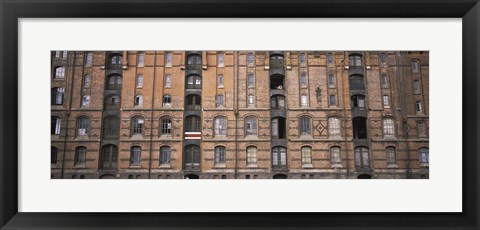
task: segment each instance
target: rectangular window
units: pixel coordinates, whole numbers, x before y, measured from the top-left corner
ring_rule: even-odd
[[[224,86],[224,76],[222,75],[218,75],[218,79],[217,84],[218,88],[223,88]]]
[[[302,95],[301,98],[301,107],[307,107],[308,105],[308,97],[306,95]]]
[[[225,118],[218,118],[216,119],[215,120],[215,135],[226,135],[226,122],[227,122]]]
[[[132,147],[131,152],[131,157],[130,161],[131,165],[139,165],[141,160],[141,148],[139,147]]]
[[[171,134],[172,128],[172,123],[170,118],[164,118],[162,119],[161,134],[163,135],[167,135]]]
[[[332,164],[337,164],[341,163],[341,159],[340,148],[338,147],[333,147],[329,150],[331,151],[331,156]]]
[[[224,96],[222,95],[218,95],[217,98],[217,107],[220,106],[224,106]]]
[[[88,106],[90,101],[90,96],[88,95],[86,95],[82,97],[82,101],[81,105],[84,106]]]
[[[59,135],[60,133],[61,123],[61,119],[57,117],[52,117],[51,120],[51,134],[54,135]]]
[[[327,56],[327,60],[328,64],[333,64],[333,54],[332,53],[328,53]]]
[[[143,81],[144,79],[142,74],[139,74],[137,77],[137,83],[136,87],[138,88],[142,88],[143,86]]]
[[[300,120],[300,134],[303,135],[311,135],[311,129],[310,118],[308,117],[301,117]]]
[[[166,67],[172,67],[172,53],[166,53]]]
[[[383,97],[383,104],[385,108],[389,108],[390,107],[389,102],[389,96],[385,95]]]
[[[219,53],[217,54],[218,62],[218,67],[224,67],[224,55],[223,53]]]
[[[301,150],[302,164],[312,164],[311,152],[311,148],[309,147],[302,147]]]
[[[254,63],[254,54],[252,53],[248,53],[247,56],[247,64],[249,65],[253,65]]]
[[[93,53],[86,53],[85,62],[85,66],[92,66],[93,62]]]
[[[306,88],[307,86],[307,78],[306,73],[302,73],[300,77],[300,85],[302,88]]]
[[[256,118],[250,117],[246,119],[245,124],[245,131],[246,135],[257,135],[257,122]]]
[[[340,119],[336,117],[332,117],[328,119],[328,128],[329,136],[340,136]]]
[[[419,62],[417,61],[412,61],[411,64],[412,68],[412,72],[415,73],[419,73]]]
[[[253,88],[255,83],[254,75],[252,74],[248,74],[248,77],[247,82],[248,88]]]
[[[330,95],[329,98],[330,106],[336,106],[336,96],[334,95]]]
[[[333,88],[335,87],[334,76],[333,74],[329,74],[328,77],[328,82],[329,88]]]
[[[388,88],[388,76],[386,74],[382,74],[381,77],[381,84],[383,88]]]
[[[170,88],[171,86],[171,76],[170,74],[166,74],[165,79],[165,88]]]
[[[380,52],[380,62],[381,64],[385,64],[386,62],[386,57],[387,57],[386,53],[382,52],[381,54]]]
[[[58,67],[56,68],[55,69],[55,78],[58,79],[63,79],[65,75],[65,67]]]
[[[255,103],[254,96],[253,95],[249,95],[248,98],[248,106],[250,106],[250,107],[254,106],[254,101]]]
[[[387,118],[388,119],[384,119],[383,122],[384,131],[384,135],[394,135],[394,123],[393,119]]]
[[[418,136],[421,137],[426,137],[427,135],[425,122],[420,122],[420,120],[417,124]]]
[[[247,150],[247,165],[249,165],[256,164],[257,162],[257,149],[254,147],[248,147]]]
[[[396,163],[395,148],[391,147],[387,147],[386,150],[386,156],[387,164],[389,165],[394,164]]]
[[[421,112],[422,110],[422,106],[421,102],[417,101],[416,104],[416,110],[417,112]]]
[[[305,57],[306,59],[305,53],[300,53],[299,59],[300,61],[300,65],[305,65]]]
[[[223,147],[216,147],[215,150],[215,163],[225,163],[226,161],[226,149]]]
[[[170,164],[170,156],[171,148],[169,147],[161,147],[160,155],[161,154],[160,160],[160,164],[166,165],[164,164]]]
[[[415,95],[416,94],[422,93],[421,92],[421,88],[420,81],[418,80],[414,80],[413,85]]]
[[[138,53],[138,65],[136,66],[140,67],[144,67],[145,53]]]

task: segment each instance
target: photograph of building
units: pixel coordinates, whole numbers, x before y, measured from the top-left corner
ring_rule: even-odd
[[[429,179],[429,51],[232,51],[51,51],[51,179],[57,179]]]

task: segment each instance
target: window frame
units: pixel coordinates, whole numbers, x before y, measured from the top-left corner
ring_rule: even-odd
[[[311,136],[312,134],[312,126],[311,122],[312,118],[304,115],[304,116],[299,117],[299,136]]]
[[[341,164],[342,160],[341,159],[341,148],[338,146],[332,146],[331,148],[330,146],[331,163],[334,164]],[[338,153],[337,151],[338,149]]]
[[[301,150],[301,159],[302,165],[312,165],[312,147],[308,146],[302,146],[300,152]]]
[[[246,118],[245,116],[244,127],[245,136],[257,136],[258,134],[258,124],[257,117],[253,116],[247,116]]]
[[[143,136],[145,127],[145,120],[143,117],[139,116],[135,116],[131,118],[131,127],[130,132],[131,130],[131,136]]]
[[[159,164],[162,165],[170,165],[171,161],[171,147],[169,146],[161,146],[159,152],[160,150]]]
[[[338,117],[334,116],[327,118],[328,132],[329,137],[340,137],[341,135],[341,119]]]
[[[395,123],[394,119],[390,117],[385,117],[387,118],[383,118],[382,124],[383,128],[383,134],[386,136],[394,136],[395,134]]]
[[[75,148],[74,165],[74,166],[83,165],[85,165],[86,161],[87,157],[86,159],[87,151],[87,147],[83,146],[78,146]]]
[[[215,146],[214,151],[214,164],[218,166],[220,164],[226,164],[226,150],[225,146]]]
[[[90,132],[90,118],[86,116],[79,116],[76,120],[76,136],[84,136],[88,137]],[[83,131],[80,130],[84,129],[83,130]]]
[[[218,116],[214,118],[214,136],[226,136],[227,134],[227,118],[223,116]]]
[[[144,78],[143,74],[137,74],[136,81],[136,88],[143,88],[144,82]]]
[[[62,80],[65,79],[66,68],[63,66],[56,66],[54,69],[54,79],[58,80]]]
[[[137,63],[137,67],[145,67],[145,53],[143,52],[138,52]]]
[[[135,145],[130,148],[130,166],[140,166],[141,162],[142,148],[143,147]]]
[[[247,146],[246,151],[246,162],[247,166],[253,166],[257,164],[257,152],[258,150],[256,146]]]
[[[396,148],[393,146],[387,146],[385,149],[386,159],[387,165],[395,165],[396,163]]]
[[[173,127],[172,118],[169,116],[164,116],[160,118],[160,136],[171,136],[173,132]]]

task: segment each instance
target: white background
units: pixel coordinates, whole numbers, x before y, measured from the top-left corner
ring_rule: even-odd
[[[19,24],[19,115],[19,212],[94,211],[104,212],[213,211],[307,211],[330,212],[350,211],[355,212],[385,211],[412,212],[461,212],[461,201],[462,97],[461,19],[105,19],[20,19]],[[50,50],[126,50],[366,50],[430,50],[430,180],[50,180]]]

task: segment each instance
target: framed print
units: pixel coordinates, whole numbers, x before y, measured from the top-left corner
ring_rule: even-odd
[[[40,1],[2,1],[1,150],[1,229],[44,228],[214,228],[231,229],[235,228],[402,229],[478,229],[478,105],[479,1],[380,1],[311,1],[300,4],[290,1],[233,2],[229,1],[99,1]]]

